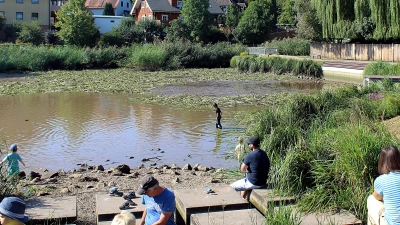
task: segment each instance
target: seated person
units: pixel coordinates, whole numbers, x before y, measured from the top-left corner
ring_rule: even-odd
[[[123,210],[122,210],[120,214],[115,215],[111,224],[112,225],[136,225],[136,220],[135,216],[131,213],[127,211]]]
[[[378,171],[381,175],[376,178],[374,182],[374,193],[367,198],[368,217],[368,225],[400,225],[400,153],[396,146],[389,146],[382,149],[378,164]]]

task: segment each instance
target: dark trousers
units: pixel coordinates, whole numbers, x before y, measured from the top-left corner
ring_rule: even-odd
[[[221,117],[218,117],[216,123],[216,128],[222,129],[222,126],[220,120],[221,122]]]

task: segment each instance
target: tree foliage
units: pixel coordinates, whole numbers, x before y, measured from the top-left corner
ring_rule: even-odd
[[[294,8],[297,13],[297,27],[298,37],[301,38],[315,41],[319,41],[322,40],[322,26],[318,18],[314,15],[316,15],[316,10],[312,7],[311,2],[311,0],[295,0]]]
[[[85,46],[92,46],[95,42],[95,38],[98,30],[94,23],[94,20],[91,13],[88,8],[84,6],[86,0],[70,0],[67,4],[62,7],[56,14],[58,21],[55,26],[61,29],[56,33],[65,43],[70,45]]]
[[[182,21],[184,20],[176,19],[172,21],[171,20],[169,28],[168,26],[165,33],[167,33],[166,40],[172,42],[174,42],[182,39],[183,40],[190,40],[190,30],[188,26]]]
[[[374,32],[374,39],[378,40],[383,39],[383,40],[392,39],[398,39],[400,35],[400,0],[388,0],[384,1],[374,0],[370,0],[369,3],[372,23],[376,25]],[[357,0],[355,1],[361,1],[362,6],[365,1]],[[360,19],[362,18],[357,18]]]
[[[18,41],[25,43],[39,44],[43,39],[43,37],[39,21],[32,21],[30,22],[21,24],[21,28],[19,32],[18,33]]]
[[[139,42],[140,35],[137,32],[137,30],[135,26],[135,18],[131,17],[127,17],[122,19],[118,26],[112,28],[112,33],[115,33],[123,38],[124,42],[131,44],[137,42]],[[110,36],[114,36],[112,35],[107,35]]]
[[[209,26],[211,20],[211,16],[208,10],[209,4],[209,0],[185,0],[182,8],[181,15],[186,25],[190,30],[190,36],[193,41],[198,42],[202,41],[207,34]]]
[[[104,13],[101,15],[106,15],[115,16],[115,13],[111,3],[109,2],[108,1],[105,5],[103,12]]]
[[[240,41],[245,44],[256,44],[261,43],[268,39],[268,35],[270,30],[273,25],[274,17],[274,7],[273,0],[256,0],[251,2],[249,6],[245,11],[237,27],[233,33],[236,38]]]
[[[296,22],[296,17],[294,9],[293,10],[294,4],[294,0],[285,0],[283,3],[280,15],[278,17],[278,23],[281,24],[295,24]]]
[[[225,25],[226,25],[232,29],[238,26],[240,19],[242,15],[242,14],[241,10],[239,6],[235,4],[231,4],[228,8],[227,10],[226,19]]]
[[[155,20],[150,20],[146,19],[148,20],[142,20],[137,23],[136,27],[136,31],[147,43],[152,42],[156,40],[163,39],[164,37],[164,25],[161,23],[159,23]]]
[[[0,15],[0,31],[4,25],[6,21],[6,17],[4,15]]]

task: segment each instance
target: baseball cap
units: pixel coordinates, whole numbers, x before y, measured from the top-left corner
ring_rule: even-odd
[[[158,184],[158,180],[154,178],[154,177],[150,175],[145,175],[147,176],[143,177],[140,183],[140,185],[137,191],[136,190],[136,194],[141,195],[147,191],[150,188]]]
[[[12,151],[16,150],[17,149],[17,145],[16,144],[12,144],[9,149]]]
[[[246,141],[249,145],[250,144],[260,145],[260,139],[258,137],[254,136],[252,137]]]

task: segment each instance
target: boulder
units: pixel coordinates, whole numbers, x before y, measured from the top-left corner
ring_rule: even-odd
[[[172,164],[171,167],[171,169],[180,169],[180,167],[175,164]]]
[[[68,188],[65,188],[61,189],[60,193],[65,194],[70,192]]]
[[[97,182],[98,180],[98,178],[93,177],[89,177],[85,176],[85,177],[78,178],[80,179],[77,181],[82,182],[94,182],[92,181]]]
[[[42,175],[36,172],[32,171],[30,173],[30,179],[32,180],[39,177],[40,179],[41,176]]]
[[[95,165],[93,169],[97,171],[104,171],[104,169],[103,165]]]
[[[199,171],[207,172],[209,169],[208,167],[204,166],[198,166],[197,169]]]
[[[130,172],[130,167],[128,165],[124,164],[123,164],[121,165],[120,165],[114,168],[114,170],[120,171],[122,173],[129,174]]]
[[[59,175],[59,176],[63,176],[67,174],[66,173],[63,169],[61,169],[58,171]]]
[[[185,166],[181,169],[184,170],[192,170],[192,166],[189,164],[188,164],[184,165]]]
[[[53,183],[57,182],[57,178],[50,178],[45,181]]]
[[[87,170],[88,169],[82,167],[77,169],[76,168],[76,172],[86,172]]]
[[[36,183],[40,181],[41,180],[40,177],[35,177],[32,181],[31,179],[31,183]]]
[[[59,174],[60,173],[56,172],[51,173],[47,172],[43,174],[41,178],[43,179],[47,179],[54,178],[59,176]]]
[[[40,192],[37,192],[36,196],[42,196],[51,195],[47,192],[43,191],[38,191]]]
[[[103,182],[99,182],[98,184],[97,182],[96,188],[102,188],[106,187],[106,184]]]
[[[21,171],[18,176],[20,177],[18,178],[25,178],[26,177],[26,173],[23,171]]]
[[[193,170],[197,171],[199,166],[200,166],[200,165],[196,163],[193,167]]]

